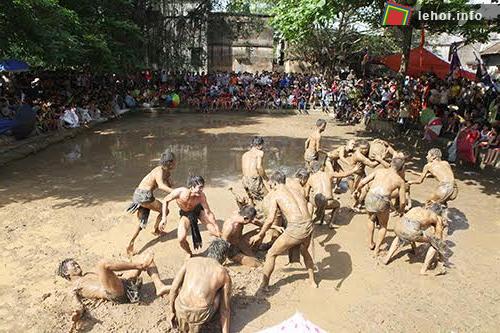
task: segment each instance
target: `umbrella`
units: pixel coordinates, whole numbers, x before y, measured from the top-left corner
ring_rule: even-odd
[[[260,331],[260,333],[281,333],[285,332],[290,333],[305,333],[309,332],[320,333],[327,333],[320,328],[304,318],[303,315],[297,312],[295,315],[281,323],[280,324],[264,330]]]
[[[427,125],[426,124],[424,138],[430,141],[434,140],[438,138],[441,130],[442,128],[442,122],[441,118],[436,117],[436,118],[431,119]]]
[[[30,66],[26,63],[22,61],[16,60],[2,60],[4,61],[0,61],[0,72],[5,72],[3,71],[10,72],[19,72],[28,71]]]

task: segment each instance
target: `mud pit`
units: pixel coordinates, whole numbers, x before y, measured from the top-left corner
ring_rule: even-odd
[[[0,332],[45,332],[68,331],[69,316],[60,314],[62,289],[69,284],[54,274],[58,262],[67,257],[75,257],[86,271],[91,270],[100,258],[125,258],[124,250],[137,222],[135,218],[124,211],[138,182],[154,166],[161,151],[170,146],[178,157],[178,168],[174,175],[175,185],[182,185],[190,172],[202,174],[206,179],[208,200],[219,222],[235,209],[236,205],[227,187],[231,186],[240,191],[239,176],[240,157],[247,147],[252,135],[261,134],[266,140],[266,164],[268,171],[282,165],[290,172],[302,164],[303,144],[317,116],[165,115],[135,115],[121,121],[105,125],[95,131],[22,160],[1,169],[0,197],[2,236],[0,240]],[[261,271],[229,266],[234,284],[231,332],[254,332],[277,323],[300,311],[310,320],[329,332],[378,331],[399,332],[491,332],[498,331],[500,294],[498,284],[500,261],[499,239],[500,215],[498,174],[478,177],[457,172],[460,194],[451,205],[454,219],[449,238],[452,253],[448,275],[437,277],[422,277],[418,275],[423,256],[421,247],[417,256],[411,255],[405,247],[387,267],[370,257],[366,244],[366,215],[355,215],[344,207],[335,231],[323,226],[316,230],[316,255],[319,289],[313,291],[305,284],[306,270],[299,266],[285,267],[286,257],[278,258],[276,270],[271,279],[271,292],[263,297],[254,297]],[[142,305],[115,305],[108,303],[94,305],[86,315],[84,331],[101,332],[168,332],[168,302],[166,298],[155,299],[152,281],[144,273],[145,291]],[[170,283],[184,256],[175,239],[176,209],[168,217],[168,235],[158,239],[151,234],[153,215],[147,229],[137,238],[136,249],[154,249],[161,278]],[[323,146],[337,145],[354,136],[357,129],[328,123]],[[413,186],[413,199],[423,202],[427,195],[427,186],[436,186],[435,180],[426,180],[423,186]],[[420,169],[423,161],[416,156],[411,166]],[[349,195],[341,194],[343,206],[350,205]],[[203,230],[205,248],[211,238]],[[385,248],[394,235],[389,230]],[[408,152],[416,154],[410,146]]]

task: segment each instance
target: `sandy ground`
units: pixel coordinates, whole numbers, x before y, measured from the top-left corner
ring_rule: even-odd
[[[155,165],[162,150],[170,146],[180,159],[174,177],[176,184],[183,184],[189,172],[202,174],[207,180],[206,194],[219,223],[237,207],[227,187],[232,186],[241,191],[239,181],[240,157],[247,147],[252,135],[260,134],[265,137],[267,170],[283,167],[289,174],[302,163],[303,143],[318,115],[299,116],[177,115],[135,115],[118,122],[106,124],[96,130],[0,169],[0,217],[2,232],[0,245],[0,332],[47,332],[68,331],[69,316],[61,313],[64,302],[63,291],[69,284],[54,274],[60,259],[75,257],[86,270],[91,270],[100,258],[125,258],[124,250],[136,224],[135,218],[124,211],[138,182]],[[473,175],[457,170],[459,197],[449,205],[453,219],[448,242],[452,252],[448,274],[437,277],[422,277],[418,275],[423,256],[423,246],[414,257],[405,247],[388,266],[383,266],[370,256],[366,241],[366,215],[357,215],[343,207],[335,231],[321,226],[316,230],[316,255],[319,289],[310,289],[304,281],[307,272],[302,266],[285,267],[286,257],[279,257],[270,294],[254,297],[261,271],[234,266],[228,267],[234,280],[231,332],[253,332],[278,323],[298,311],[328,332],[496,332],[500,326],[500,294],[498,283],[500,260],[500,215],[498,174]],[[94,304],[86,315],[84,331],[99,332],[168,332],[168,298],[155,298],[151,280],[145,275],[143,305]],[[152,224],[138,238],[137,249],[153,249],[162,279],[169,284],[184,257],[175,239],[176,213],[171,213],[168,219],[169,234],[159,239],[150,234]],[[336,125],[332,121],[325,132],[324,146],[335,146],[356,135],[367,136],[353,127]],[[431,179],[413,188],[414,203],[423,202],[436,182]],[[414,156],[410,167],[420,169],[423,163],[421,151],[396,143]],[[340,197],[344,207],[351,204],[349,196],[345,193]],[[211,238],[203,231],[205,247]],[[392,241],[393,233],[389,232],[385,243]],[[215,323],[206,331],[217,331]]]

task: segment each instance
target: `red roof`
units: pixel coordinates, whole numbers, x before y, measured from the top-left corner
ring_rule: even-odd
[[[439,78],[444,79],[449,74],[450,68],[450,63],[422,47],[418,47],[410,50],[410,58],[407,75],[414,76],[418,76],[422,74],[431,72],[437,75]],[[397,54],[394,54],[379,58],[377,62],[385,65],[394,71],[399,71],[401,62],[401,53]],[[476,80],[476,74],[465,70],[459,70],[459,76],[464,77],[470,80]]]

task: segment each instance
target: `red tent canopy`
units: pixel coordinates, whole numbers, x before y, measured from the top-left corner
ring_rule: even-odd
[[[422,74],[431,72],[437,75],[439,78],[444,79],[449,74],[450,68],[450,63],[422,47],[418,47],[410,50],[410,59],[407,74],[411,76],[418,76]],[[377,62],[383,64],[396,72],[399,71],[401,62],[402,54],[393,54],[378,59]],[[459,77],[464,77],[470,80],[476,80],[476,74],[462,69],[458,73]]]

